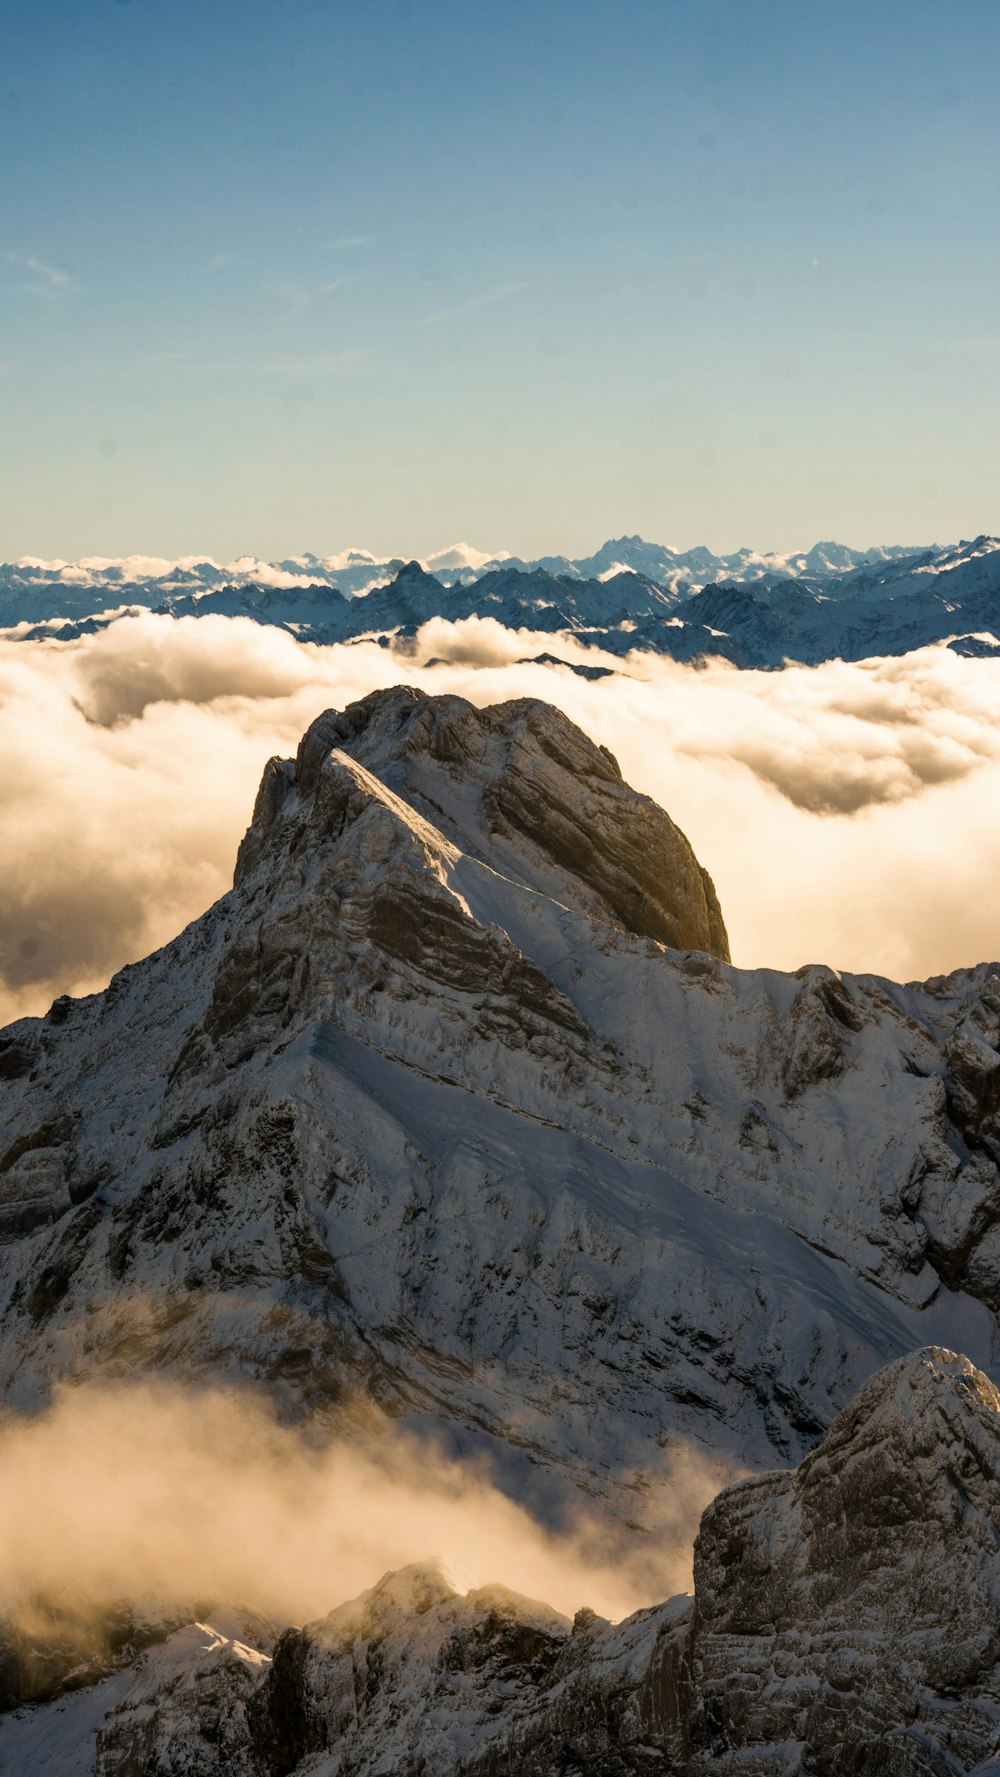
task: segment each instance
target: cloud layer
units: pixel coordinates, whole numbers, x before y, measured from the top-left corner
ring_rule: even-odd
[[[1000,954],[1000,832],[991,816],[1000,796],[1000,662],[963,659],[940,647],[898,659],[761,673],[686,668],[642,654],[621,662],[552,637],[508,631],[492,620],[432,621],[403,649],[364,644],[320,648],[241,618],[170,619],[143,612],[72,642],[28,642],[0,633],[0,1019],[43,1010],[57,992],[92,991],[118,967],[165,942],[226,889],[263,764],[272,753],[288,754],[318,711],[404,679],[438,692],[457,692],[480,704],[528,694],[550,700],[616,753],[627,779],[657,798],[686,832],[717,883],[737,964],[794,968],[809,960],[910,979]],[[570,669],[583,661],[614,669],[604,680],[585,680]],[[565,657],[566,666],[534,663],[541,653]]]
[[[702,1509],[730,1476],[689,1451],[679,1451],[655,1491],[656,1534],[643,1540],[591,1513],[554,1535],[493,1486],[484,1467],[450,1460],[425,1441],[396,1432],[374,1440],[319,1444],[275,1420],[263,1401],[246,1392],[188,1390],[161,1383],[65,1389],[39,1416],[7,1421],[0,1431],[0,1617],[29,1610],[39,1596],[84,1615],[119,1599],[190,1608],[194,1600],[250,1606],[284,1622],[313,1619],[373,1584],[387,1569],[436,1558],[445,1561],[459,1590],[498,1581],[571,1614],[584,1603],[613,1619],[690,1587],[692,1541]]]

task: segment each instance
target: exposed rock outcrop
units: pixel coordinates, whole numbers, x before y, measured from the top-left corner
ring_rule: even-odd
[[[211,1623],[196,1621],[167,1636],[126,1675],[106,1687],[108,1705],[94,1737],[93,1777],[252,1777],[268,1771],[268,1764],[258,1759],[250,1726],[254,1701],[270,1669],[275,1630],[260,1617],[225,1610],[213,1612]]]
[[[92,1602],[76,1597],[71,1589],[61,1597],[30,1596],[21,1600],[15,1613],[0,1619],[0,1714],[24,1706],[47,1701],[95,1683],[133,1662],[144,1648],[166,1637],[179,1619],[149,1613],[125,1600],[115,1607],[95,1608]]]
[[[1000,1393],[965,1357],[926,1348],[878,1373],[834,1424],[818,1449],[792,1474],[765,1475],[726,1490],[705,1513],[696,1549],[696,1607],[690,1655],[696,1706],[692,1722],[693,1768],[722,1772],[802,1770],[828,1777],[847,1771],[943,1774],[969,1770],[997,1749],[1000,1730]]]
[[[277,761],[268,769],[237,867],[237,884],[272,846],[271,829],[292,795],[297,797],[295,826],[327,833],[353,814],[366,792],[384,800],[384,785],[404,802],[408,822],[414,809],[461,851],[516,874],[551,894],[556,883],[566,898],[605,921],[679,949],[700,950],[728,961],[728,939],[713,884],[681,832],[657,804],[626,786],[614,757],[550,707],[530,699],[479,709],[455,696],[429,698],[404,685],[363,698],[346,711],[323,714],[303,737],[294,770]],[[345,760],[355,760],[372,779],[345,769]],[[302,845],[301,831],[288,843]]]
[[[694,1607],[681,1599],[612,1627],[582,1616],[573,1629],[508,1596],[474,1592],[459,1600],[423,1577],[394,1576],[363,1601],[280,1643],[265,1693],[272,1711],[311,1725],[299,1751],[333,1749],[343,1772],[373,1771],[376,1746],[386,1770],[405,1771],[385,1750],[404,1743],[436,1773],[486,1777],[547,1777],[557,1769],[597,1777],[667,1771],[825,1777],[860,1771],[903,1777],[953,1777],[979,1766],[1000,1746],[1000,1392],[966,1359],[933,1347],[916,1352],[875,1375],[797,1471],[759,1476],[725,1490],[704,1515],[696,1549]],[[309,1678],[282,1688],[283,1662]],[[359,1658],[364,1710],[339,1705],[358,1691]],[[421,1660],[435,1678],[418,1682],[413,1666]]]

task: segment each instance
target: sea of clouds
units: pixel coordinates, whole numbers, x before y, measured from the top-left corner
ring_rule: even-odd
[[[316,713],[400,680],[483,704],[525,695],[549,700],[617,755],[626,779],[656,798],[686,832],[718,888],[736,964],[791,969],[810,961],[907,980],[1000,954],[1000,830],[991,813],[1000,798],[1000,662],[960,658],[945,647],[926,648],[902,658],[766,672],[686,667],[643,653],[619,661],[552,636],[508,631],[491,619],[431,620],[410,644],[316,646],[243,618],[174,619],[145,613],[129,615],[76,640],[26,640],[20,631],[0,632],[0,1018],[43,1011],[57,993],[99,989],[116,968],[166,942],[227,889],[262,767],[270,754],[288,755]],[[572,665],[604,665],[609,676],[588,681]],[[555,651],[569,664],[538,663],[532,656]]]

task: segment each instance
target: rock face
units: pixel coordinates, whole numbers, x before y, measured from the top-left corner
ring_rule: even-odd
[[[373,802],[384,827],[388,809],[411,831],[413,810],[427,823],[417,836],[439,850],[442,836],[456,851],[528,882],[547,895],[560,890],[567,900],[604,923],[677,949],[698,950],[728,961],[728,942],[714,887],[683,836],[657,804],[626,786],[614,757],[549,707],[528,699],[480,710],[456,697],[425,698],[407,686],[388,693],[375,693],[341,713],[330,712],[316,720],[302,741],[293,773],[280,765],[267,776],[237,867],[238,885],[263,857],[265,870],[272,873],[277,855],[300,851],[362,819]],[[400,911],[397,924],[405,935],[414,922]],[[393,809],[386,787],[404,806]],[[415,961],[411,948],[401,960]]]
[[[0,1618],[0,1713],[45,1701],[95,1683],[132,1662],[146,1645],[161,1640],[169,1627],[160,1612],[149,1615],[123,1599],[119,1606],[98,1611],[70,1595],[59,1600],[38,1596],[24,1601],[15,1618]]]
[[[460,1596],[438,1568],[408,1568],[385,1576],[373,1590],[303,1630],[287,1632],[276,1646],[274,1666],[256,1701],[252,1719],[256,1751],[265,1769],[288,1772],[319,1754],[335,1755],[343,1771],[368,1769],[375,1760],[407,1759],[445,1777],[465,1768],[508,1715],[519,1715],[544,1688],[570,1635],[570,1624],[556,1612],[494,1585]]]
[[[614,1777],[645,1771],[674,1769],[673,1758],[684,1754],[685,1650],[691,1615],[690,1600],[677,1599],[612,1626],[583,1608],[572,1623],[547,1607],[495,1585],[458,1594],[438,1567],[415,1567],[386,1575],[373,1590],[307,1628],[288,1632],[277,1641],[273,1663],[250,1708],[254,1758],[269,1775],[327,1769],[353,1777],[378,1771],[432,1773],[436,1777],[547,1777],[553,1770]]]
[[[167,1777],[232,1777],[258,1770],[250,1722],[256,1696],[270,1669],[274,1632],[269,1624],[244,1612],[213,1612],[212,1623],[194,1622],[171,1634],[126,1674],[103,1687],[108,1705],[99,1711],[92,1762],[82,1766],[95,1777],[133,1777],[142,1772]],[[68,1735],[69,1744],[88,1761],[89,1748]]]
[[[501,1593],[471,1593],[460,1600],[421,1577],[394,1576],[357,1604],[279,1641],[261,1706],[307,1725],[296,1752],[335,1749],[341,1771],[407,1770],[401,1751],[386,1763],[386,1749],[406,1745],[428,1771],[492,1777],[544,1777],[556,1770],[606,1777],[651,1771],[825,1777],[860,1771],[904,1777],[953,1777],[978,1767],[1000,1747],[1000,1392],[965,1357],[927,1347],[876,1373],[797,1471],[764,1474],[725,1490],[705,1513],[696,1547],[694,1602],[679,1599],[612,1627],[581,1614],[573,1628]],[[354,1693],[370,1697],[373,1646],[379,1675],[375,1699],[357,1712]],[[439,1746],[433,1722],[451,1725]],[[420,1661],[435,1679],[415,1677]],[[456,1675],[475,1674],[467,1689]]]
[[[692,1721],[693,1768],[724,1772],[803,1770],[827,1777],[846,1771],[943,1774],[971,1769],[998,1749],[1000,1727],[1000,1395],[987,1377],[954,1353],[927,1348],[878,1373],[834,1424],[818,1449],[792,1474],[765,1475],[725,1491],[706,1512],[696,1548],[696,1609],[689,1656],[697,1702]]]
[[[267,1672],[276,1631],[259,1617],[223,1609],[212,1611],[212,1622],[192,1621],[178,1628],[161,1623],[149,1646],[129,1663],[105,1675],[74,1676],[54,1701],[0,1715],[0,1772],[9,1777],[163,1777],[258,1777],[247,1711]]]
[[[1000,1181],[996,1124],[1000,979],[991,964],[907,988],[811,966],[791,976],[730,968],[712,886],[668,816],[623,784],[613,761],[556,712],[534,702],[486,709],[397,688],[317,720],[293,760],[268,766],[231,893],[161,952],[120,973],[102,995],[67,1001],[0,1034],[0,1398],[33,1407],[58,1380],[146,1373],[262,1383],[285,1410],[337,1429],[399,1416],[490,1454],[501,1484],[556,1511],[584,1492],[629,1524],[657,1524],[653,1483],[679,1442],[745,1467],[799,1459],[877,1365],[930,1340],[960,1347],[989,1365],[993,1313],[1000,1302]]]
[[[94,1688],[95,1754],[72,1767],[80,1776],[123,1777],[154,1771],[192,1777],[484,1777],[670,1777],[753,1773],[757,1777],[970,1777],[994,1777],[1000,1733],[1000,1393],[965,1357],[928,1347],[878,1372],[797,1471],[765,1474],[725,1490],[704,1515],[696,1550],[696,1592],[611,1626],[583,1608],[574,1621],[495,1585],[460,1594],[438,1565],[402,1569],[320,1621],[272,1638],[265,1624],[254,1628],[266,1651],[239,1638],[250,1631],[195,1625],[140,1658],[133,1670]],[[56,1773],[45,1752],[55,1704],[0,1723],[0,1769]]]

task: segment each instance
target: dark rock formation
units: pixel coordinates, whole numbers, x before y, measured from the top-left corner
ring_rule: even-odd
[[[725,1772],[891,1773],[893,1777],[939,1777],[969,1770],[997,1749],[1000,1726],[1000,1393],[964,1357],[928,1348],[879,1372],[834,1424],[818,1449],[793,1473],[758,1477],[723,1492],[705,1514],[696,1548],[696,1606],[689,1652],[695,1700],[690,1732],[692,1769]]]
[[[96,1683],[133,1662],[145,1648],[165,1638],[184,1614],[175,1615],[173,1620],[149,1616],[124,1600],[116,1607],[99,1609],[70,1593],[61,1597],[35,1596],[22,1599],[15,1613],[0,1619],[0,1713],[48,1701]]]
[[[338,819],[338,793],[330,810],[325,785],[338,775],[330,753],[355,759],[470,856],[489,855],[496,840],[503,859],[542,874],[550,888],[554,872],[569,898],[639,936],[650,936],[674,948],[700,950],[728,960],[728,941],[714,886],[684,836],[659,806],[624,783],[616,760],[553,708],[530,699],[478,709],[457,696],[426,698],[408,686],[368,696],[343,712],[328,712],[313,723],[301,743],[294,771],[276,761],[266,775],[237,869],[237,883],[261,852],[267,830],[290,791],[298,790],[304,819]],[[456,798],[459,783],[467,794]]]

